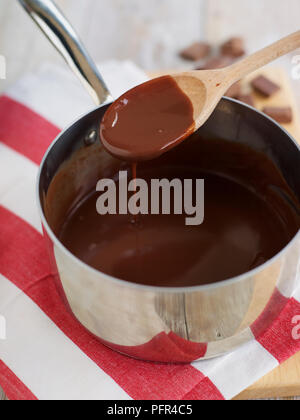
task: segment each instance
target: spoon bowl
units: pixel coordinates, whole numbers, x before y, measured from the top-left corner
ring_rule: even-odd
[[[257,52],[234,64],[225,68],[216,70],[194,71],[180,73],[155,79],[139,86],[128,92],[111,105],[101,123],[100,132],[103,145],[114,156],[121,159],[136,162],[155,158],[176,146],[200,128],[208,119],[227,90],[235,83],[247,75],[280,57],[300,47],[300,30],[262,50]]]

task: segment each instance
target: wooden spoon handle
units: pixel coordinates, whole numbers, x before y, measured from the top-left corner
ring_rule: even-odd
[[[237,81],[241,79],[256,70],[260,68],[282,56],[300,47],[300,30],[290,35],[261,50],[234,64],[228,68],[232,77],[233,81]]]

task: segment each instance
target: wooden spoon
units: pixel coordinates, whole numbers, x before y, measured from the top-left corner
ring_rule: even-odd
[[[174,147],[202,126],[210,116],[226,91],[235,83],[250,73],[280,57],[300,47],[300,30],[262,50],[232,65],[222,69],[214,70],[184,72],[152,80],[137,87],[126,93],[113,103],[104,116],[101,123],[100,132],[103,145],[113,155],[121,159],[135,162],[152,159],[159,156]]]
[[[300,30],[251,55],[230,66],[216,70],[208,70],[194,71],[176,74],[172,76],[181,89],[190,99],[193,105],[194,110],[195,130],[201,127],[207,120],[215,109],[221,98],[231,86],[254,71],[300,47]]]

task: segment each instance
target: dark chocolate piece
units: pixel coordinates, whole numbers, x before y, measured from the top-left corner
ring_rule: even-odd
[[[196,42],[190,46],[182,51],[180,54],[181,57],[187,60],[196,61],[205,58],[209,55],[211,51],[211,47],[208,43],[202,42]]]
[[[203,65],[197,68],[197,70],[207,70],[218,69],[223,68],[230,65],[233,61],[230,57],[222,56],[220,57],[214,57],[210,59]]]
[[[233,37],[221,46],[221,51],[223,55],[232,57],[237,58],[243,56],[245,53],[245,49],[244,42],[243,38],[239,37]]]
[[[237,97],[241,95],[242,93],[242,87],[241,82],[236,82],[235,84],[231,86],[225,94],[225,96],[226,96],[237,99]]]
[[[280,87],[269,79],[262,75],[261,75],[252,80],[251,84],[254,89],[258,92],[267,97],[271,97],[274,94],[280,90]]]
[[[275,120],[280,123],[291,123],[293,120],[293,112],[291,107],[264,107],[263,112]]]
[[[253,107],[255,106],[254,99],[252,95],[250,94],[241,94],[236,97],[236,99]]]

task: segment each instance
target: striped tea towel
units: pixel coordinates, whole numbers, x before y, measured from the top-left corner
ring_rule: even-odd
[[[46,149],[61,129],[82,114],[93,108],[91,100],[77,81],[67,70],[47,65],[35,74],[25,76],[0,98],[0,384],[11,400],[56,400],[169,399],[175,400],[192,399],[231,399],[281,363],[300,350],[300,288],[295,292],[294,297],[289,299],[279,289],[277,298],[281,299],[283,309],[279,318],[274,320],[272,327],[235,351],[217,359],[185,365],[166,365],[136,361],[116,353],[103,346],[77,323],[64,307],[55,289],[42,236],[35,196],[35,188],[38,166]],[[101,70],[115,98],[147,77],[130,62],[109,62],[101,66]]]

